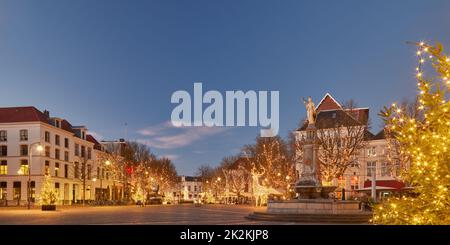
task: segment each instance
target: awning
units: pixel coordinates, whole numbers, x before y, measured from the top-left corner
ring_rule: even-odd
[[[400,190],[404,188],[405,186],[406,185],[402,182],[395,180],[376,180],[376,186],[378,191],[378,189],[393,190]],[[370,189],[372,185],[372,181],[370,180],[366,180],[364,183],[364,188],[363,188],[360,190]]]

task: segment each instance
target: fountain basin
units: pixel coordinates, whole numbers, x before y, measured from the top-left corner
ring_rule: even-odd
[[[315,199],[319,198],[328,199],[330,194],[330,193],[334,192],[337,187],[335,186],[321,186],[301,185],[297,185],[295,186],[295,190],[299,195],[299,199]]]
[[[358,201],[340,201],[329,199],[299,199],[297,200],[275,201],[269,201],[267,208],[267,213],[272,214],[356,214],[362,212]]]

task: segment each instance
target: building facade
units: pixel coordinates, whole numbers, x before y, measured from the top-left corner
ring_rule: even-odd
[[[369,113],[369,108],[358,108],[346,109],[329,94],[327,93],[316,107],[316,126],[320,130],[320,125],[335,124],[340,118],[347,117],[352,123],[352,125],[360,126],[366,128],[364,135],[364,148],[358,151],[354,156],[351,164],[340,178],[334,179],[332,184],[339,187],[337,194],[340,199],[344,189],[346,199],[352,198],[358,196],[363,193],[370,194],[373,176],[375,176],[376,189],[378,198],[381,198],[394,192],[402,191],[405,186],[399,179],[400,166],[399,163],[393,163],[389,161],[387,155],[388,143],[382,130],[376,134],[372,134],[368,129]],[[299,141],[305,138],[307,121],[295,132],[296,138]],[[297,175],[300,168],[300,162],[296,163]]]
[[[51,117],[48,111],[41,112],[34,107],[10,107],[0,109],[0,205],[23,205],[28,202],[28,196],[33,204],[38,202],[45,174],[49,176],[58,197],[56,205],[73,204],[92,201],[97,198],[112,197],[112,194],[104,195],[97,194],[105,187],[111,193],[113,183],[102,170],[104,165],[99,162],[98,156],[102,151],[101,146],[93,136],[88,134],[88,129],[83,126],[72,126],[67,120],[56,117]]]
[[[202,187],[202,182],[200,178],[199,177],[187,176],[180,176],[179,189],[178,193],[177,191],[173,192],[174,198],[176,200],[181,203],[184,202],[193,202],[201,199]]]

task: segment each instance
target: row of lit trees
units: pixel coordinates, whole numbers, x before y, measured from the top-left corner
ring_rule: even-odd
[[[252,193],[252,172],[262,173],[259,178],[259,183],[263,186],[274,188],[284,195],[286,195],[292,192],[292,185],[295,178],[295,166],[293,160],[294,155],[293,150],[289,150],[289,144],[285,142],[282,138],[278,137],[258,137],[254,144],[245,145],[241,150],[241,153],[237,155],[224,157],[218,167],[214,168],[207,165],[203,165],[198,169],[197,174],[202,179],[203,190],[207,199],[212,195],[216,197],[223,197],[231,194],[240,198],[244,192]]]
[[[168,192],[171,188],[177,184],[178,180],[176,168],[169,158],[159,158],[153,154],[147,146],[138,142],[126,142],[126,144],[118,145],[110,145],[99,160],[100,163],[104,163],[104,166],[113,178],[111,179],[120,180],[124,185],[124,195],[126,200],[141,201],[145,201],[152,195],[163,195]]]

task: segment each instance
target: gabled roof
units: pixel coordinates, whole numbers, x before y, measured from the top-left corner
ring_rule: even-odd
[[[334,127],[338,124],[349,126],[363,125],[367,125],[369,116],[369,108],[360,108],[344,109],[341,104],[334,99],[328,92],[325,95],[316,107],[316,128],[329,128]],[[308,121],[306,120],[298,130],[298,131],[302,131],[306,129],[308,125]]]
[[[49,117],[34,107],[30,106],[26,106],[28,107],[12,107],[0,108],[0,123],[5,123],[26,122],[43,122],[48,124],[49,122]]]
[[[339,126],[354,126],[363,125],[358,121],[356,120],[343,110],[328,110],[326,111],[320,111],[317,115],[315,124],[316,128],[320,129],[333,128]],[[308,125],[307,121],[305,124],[303,124],[299,131],[305,130]]]
[[[332,110],[336,110],[344,108],[328,93],[325,94],[325,95],[316,107],[316,111]]]

